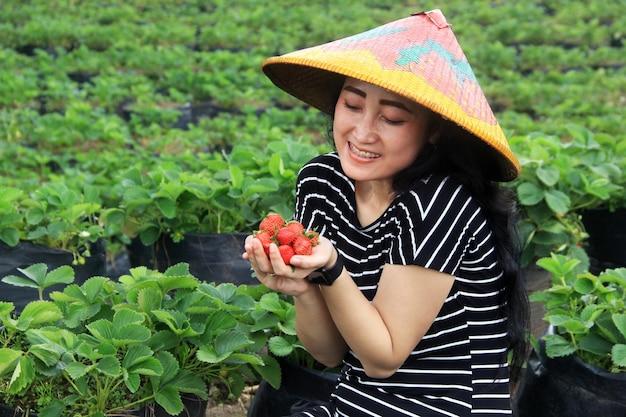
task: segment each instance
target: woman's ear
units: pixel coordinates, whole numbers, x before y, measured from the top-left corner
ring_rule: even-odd
[[[441,136],[441,131],[439,130],[433,130],[435,131],[431,132],[428,138],[428,143],[430,143],[432,145],[437,145],[438,142]]]

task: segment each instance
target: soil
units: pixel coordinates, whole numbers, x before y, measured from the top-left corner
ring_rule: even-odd
[[[220,404],[210,405],[207,409],[206,417],[247,417],[247,412],[257,387],[247,387],[240,397],[237,400],[225,401]]]

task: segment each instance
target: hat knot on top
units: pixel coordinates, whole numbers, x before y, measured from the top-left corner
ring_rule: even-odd
[[[514,179],[520,172],[519,162],[513,154],[466,57],[443,14],[437,10],[416,14],[349,37],[264,60],[263,71],[277,86],[296,97],[329,114],[333,113],[334,106],[345,77],[352,77],[384,88],[415,101],[459,125],[495,150],[494,179],[505,181]]]

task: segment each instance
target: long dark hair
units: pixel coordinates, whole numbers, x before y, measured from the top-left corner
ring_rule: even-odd
[[[519,265],[520,241],[516,232],[517,210],[517,198],[513,189],[502,185],[489,179],[495,167],[492,156],[496,151],[460,127],[435,115],[431,128],[441,133],[435,144],[428,144],[413,164],[396,175],[394,186],[395,192],[401,192],[418,179],[433,173],[449,176],[466,186],[481,205],[496,241],[496,248],[499,262],[504,271],[506,311],[508,330],[510,377],[513,388],[518,381],[528,353],[529,305],[526,288],[522,278]]]

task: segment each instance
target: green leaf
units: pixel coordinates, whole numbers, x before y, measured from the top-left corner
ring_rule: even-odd
[[[591,294],[596,288],[597,279],[591,276],[579,276],[574,283],[574,290],[581,294]]]
[[[137,312],[131,310],[127,308],[124,308],[117,311],[114,315],[113,320],[113,324],[116,328],[120,329],[126,326],[133,324],[142,324],[144,321],[144,316]]]
[[[568,195],[558,190],[550,189],[545,192],[545,199],[547,204],[554,213],[561,214],[567,213],[569,210],[571,205],[571,201]]]
[[[65,405],[62,400],[57,399],[53,399],[50,403],[40,410],[38,414],[39,417],[61,417],[63,412],[65,409]],[[96,415],[91,417],[97,417]]]
[[[183,404],[178,391],[175,387],[170,386],[166,386],[160,388],[155,394],[155,400],[168,414],[173,415],[179,415],[184,410]]]
[[[23,354],[23,351],[6,348],[0,348],[0,376],[12,372],[15,368]]]
[[[75,380],[84,376],[91,371],[92,367],[79,362],[72,362],[66,365],[65,370],[71,378]]]
[[[117,334],[117,332],[112,322],[104,319],[94,321],[86,326],[92,335],[98,340],[102,342],[108,342],[112,341]]]
[[[550,187],[554,186],[559,181],[560,173],[557,167],[553,165],[544,165],[537,168],[536,173],[537,177],[547,186]]]
[[[172,219],[176,217],[176,202],[170,199],[166,198],[158,198],[154,200],[159,209],[164,216],[169,219]]]
[[[23,273],[26,277],[24,277],[13,275],[6,276],[2,278],[2,282],[8,283],[15,286],[24,287],[35,288],[35,289],[39,288],[43,281],[48,268],[46,264],[42,263],[37,263],[39,264],[34,264],[25,269],[18,268],[19,271]]]
[[[280,366],[278,362],[275,358],[269,355],[262,355],[263,364],[262,366],[256,365],[252,365],[256,372],[258,372],[261,376],[264,379],[274,388],[278,390],[281,384],[281,370]]]
[[[234,329],[237,325],[237,321],[232,315],[227,312],[223,310],[218,310],[211,314],[206,323],[206,328],[213,333],[219,333],[225,330]]]
[[[561,276],[565,276],[575,270],[576,266],[581,262],[577,259],[571,259],[562,255],[553,254],[548,258],[542,258],[536,261],[537,265],[551,273],[552,275],[560,277]]]
[[[144,345],[135,345],[130,347],[123,361],[122,366],[130,373],[157,376],[163,374],[163,367],[160,361],[153,356],[153,351],[148,347]]]
[[[269,339],[268,344],[269,351],[273,354],[280,357],[284,357],[292,353],[294,349],[294,345],[282,336],[274,336]]]
[[[119,330],[117,335],[113,340],[114,346],[119,347],[132,344],[145,342],[149,339],[151,335],[150,330],[146,327],[142,325],[131,324],[123,327]]]
[[[114,356],[105,356],[97,362],[95,369],[100,372],[111,377],[116,377],[121,375],[121,365],[118,359]]]
[[[238,167],[230,164],[229,169],[232,184],[234,188],[238,189],[242,189],[243,188],[244,178],[244,174],[242,170]]]
[[[268,293],[263,295],[259,301],[259,307],[265,310],[275,313],[280,313],[284,312],[285,308],[279,297],[277,293]]]
[[[63,318],[63,315],[60,309],[53,302],[37,300],[28,303],[21,312],[18,322],[22,329],[21,323],[28,321],[28,327],[34,327],[43,324],[53,323]]]
[[[597,355],[603,356],[608,354],[611,350],[613,343],[603,338],[596,334],[592,334],[584,335],[578,344],[578,348],[585,351],[590,352]]]
[[[179,337],[188,337],[197,336],[198,332],[192,328],[186,314],[178,311],[155,310],[153,313],[156,318],[161,322],[165,324]]]
[[[621,367],[626,367],[626,344],[616,344],[618,345],[614,345],[611,351],[612,359],[613,363]]]
[[[626,314],[622,313],[616,313],[612,315],[612,320],[624,339],[625,341],[626,339]]]
[[[17,229],[10,227],[0,228],[0,240],[7,244],[8,246],[13,247],[17,246],[20,240],[19,237],[19,233]]]
[[[517,193],[519,201],[523,205],[531,206],[537,204],[544,199],[544,191],[540,188],[534,184],[526,182],[519,185],[517,189]]]
[[[570,342],[565,339],[559,335],[553,334],[542,337],[546,344],[546,353],[550,358],[567,356],[575,352],[575,346]]]
[[[48,268],[46,264],[42,263],[34,264],[24,269],[18,267],[18,271],[22,272],[26,277],[26,279],[12,275],[3,278],[2,281],[18,286],[44,289],[50,286],[58,284],[71,284],[74,280],[74,271],[70,266],[66,265],[61,266],[48,273]]]
[[[216,337],[214,345],[205,345],[200,348],[197,354],[198,359],[203,362],[210,363],[218,363],[223,361],[227,358],[234,352],[252,343],[244,333],[237,331],[231,331],[220,334]]]
[[[243,364],[243,363],[255,365],[259,365],[259,366],[263,365],[263,361],[260,356],[256,354],[246,353],[233,353],[227,358],[226,362],[230,364],[234,363],[237,364]]]
[[[248,197],[257,194],[269,193],[279,190],[279,185],[275,180],[268,178],[263,178],[257,179],[249,178],[244,189],[244,195]]]
[[[128,388],[130,392],[134,393],[138,390],[141,383],[141,378],[139,374],[137,373],[126,373],[124,379],[125,384],[127,388]]]
[[[168,386],[176,388],[179,392],[192,393],[197,395],[203,399],[208,399],[208,390],[206,385],[200,376],[193,372],[183,369],[178,372],[175,377],[168,380]]]

